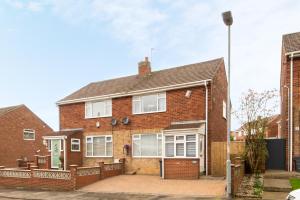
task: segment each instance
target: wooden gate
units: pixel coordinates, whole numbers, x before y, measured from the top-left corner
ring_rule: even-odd
[[[211,145],[211,174],[214,176],[225,176],[226,174],[226,163],[227,157],[226,153],[227,151],[226,144],[227,146],[226,142],[212,142]],[[238,156],[243,154],[245,147],[245,143],[243,142],[231,141],[230,147],[231,155],[236,155]]]

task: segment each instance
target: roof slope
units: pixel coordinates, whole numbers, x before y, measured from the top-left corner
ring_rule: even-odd
[[[84,87],[61,100],[57,103],[61,102],[91,97],[93,97],[114,94],[120,93],[137,91],[142,90],[181,84],[207,80],[213,78],[217,71],[221,63],[223,63],[223,58],[220,58],[212,60],[193,64],[157,71],[154,71],[150,74],[146,76],[142,77],[138,75],[134,75],[130,76],[113,79],[97,82],[91,83]]]
[[[0,117],[10,112],[11,111],[23,106],[25,106],[23,104],[21,105],[13,106],[0,108]]]
[[[300,32],[295,32],[297,33],[294,33],[283,35],[283,46],[285,50],[286,53],[294,52],[296,51],[300,51]]]

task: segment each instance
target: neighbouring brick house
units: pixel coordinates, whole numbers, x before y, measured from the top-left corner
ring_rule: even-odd
[[[281,125],[281,130],[282,134],[286,140],[286,158],[288,158],[286,163],[286,167],[291,171],[293,166],[292,162],[294,157],[300,157],[300,95],[300,32],[296,32],[298,33],[294,33],[283,35],[282,42],[281,72],[280,88],[281,102],[281,114],[282,118]]]
[[[82,130],[82,140],[78,140],[80,152],[77,156],[81,157],[83,166],[94,166],[100,161],[113,162],[121,158],[126,158],[126,172],[131,173],[160,175],[160,159],[163,170],[161,175],[165,178],[198,178],[201,171],[209,174],[211,165],[211,142],[216,141],[226,141],[226,106],[227,82],[223,58],[157,71],[151,71],[150,63],[147,58],[139,63],[137,75],[91,83],[56,103],[59,107],[60,130]]]
[[[34,155],[39,154],[47,154],[46,149],[42,141],[42,137],[44,133],[53,131],[53,130],[28,108],[24,105],[15,106],[0,108],[0,165],[7,167],[17,167],[17,159],[21,159],[30,161],[34,161]]]
[[[267,118],[267,126],[265,132],[265,138],[268,139],[282,138],[283,137],[281,133],[281,116],[278,114],[272,116]],[[234,141],[245,141],[246,137],[246,133],[247,134],[243,126],[236,130],[231,132],[231,136],[233,137]]]

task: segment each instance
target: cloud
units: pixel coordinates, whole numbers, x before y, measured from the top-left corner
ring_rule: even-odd
[[[247,1],[231,0],[233,1],[223,0],[202,1],[194,0],[132,0],[128,1],[120,0],[44,0],[28,1],[6,0],[9,4],[18,9],[25,9],[33,11],[47,10],[69,23],[77,25],[84,23],[99,27],[99,31],[104,31],[117,40],[122,42],[131,48],[131,54],[141,58],[149,53],[151,47],[155,48],[154,54],[156,66],[176,66],[222,56],[227,60],[227,30],[221,19],[221,12],[232,9],[234,20],[232,31],[232,96],[233,106],[237,105],[240,95],[249,88],[259,90],[279,88],[280,73],[281,45],[282,34],[299,31],[300,7],[300,1],[294,0],[271,0],[261,1],[257,0]]]
[[[27,9],[34,12],[38,12],[42,10],[43,6],[43,4],[39,2],[31,1],[29,3],[28,1],[27,8]]]

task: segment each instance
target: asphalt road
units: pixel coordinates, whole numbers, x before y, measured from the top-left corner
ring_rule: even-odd
[[[178,200],[182,199],[187,200],[194,200],[213,199],[217,199],[215,198],[192,197],[188,196],[179,196],[157,195],[140,194],[118,193],[100,193],[82,192],[78,191],[66,192],[41,191],[18,190],[14,189],[0,189],[0,200],[18,199],[33,200]]]

